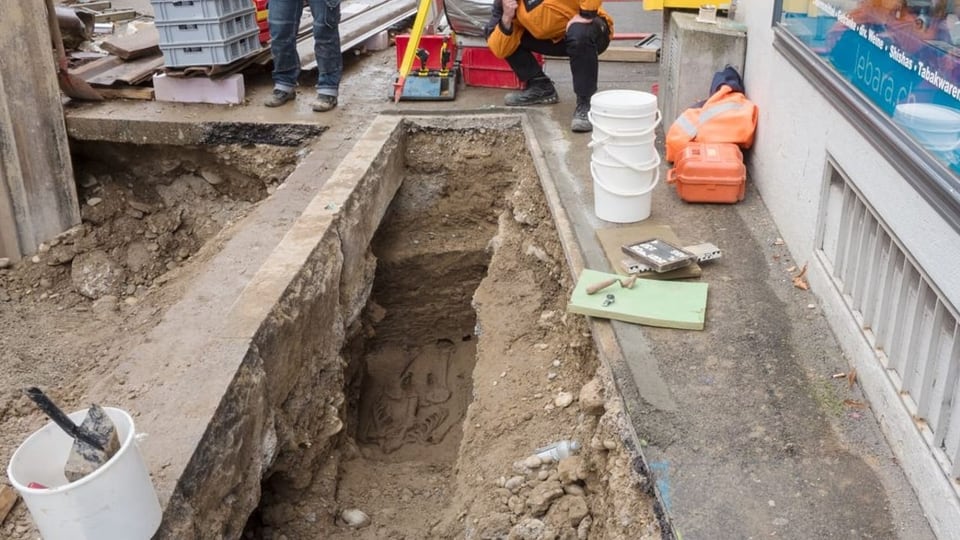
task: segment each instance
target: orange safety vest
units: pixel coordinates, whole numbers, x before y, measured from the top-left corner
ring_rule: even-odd
[[[673,122],[666,135],[666,160],[673,163],[689,142],[722,143],[735,143],[746,149],[752,145],[758,118],[758,107],[742,93],[733,91],[730,86],[723,85],[699,108],[689,108]]]

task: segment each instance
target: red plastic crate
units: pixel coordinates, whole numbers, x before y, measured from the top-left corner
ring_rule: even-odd
[[[257,21],[257,25],[260,31],[259,36],[259,40],[261,44],[267,44],[270,40],[269,25],[267,20]]]
[[[428,69],[440,70],[441,66],[441,50],[443,42],[447,42],[447,46],[450,57],[447,68],[452,68],[456,59],[457,49],[457,44],[455,40],[449,36],[439,35],[423,35],[420,40],[419,47],[426,50],[429,54],[426,64]],[[407,46],[409,42],[409,34],[396,35],[397,70],[400,69]],[[420,69],[420,62],[418,58],[414,57],[413,63],[410,69],[414,71]]]
[[[521,83],[505,59],[498,58],[486,47],[464,47],[461,62],[461,69],[465,84],[470,86],[513,89],[522,89],[525,85]],[[542,67],[545,62],[544,57],[538,53],[534,53],[534,57]]]
[[[256,6],[256,10],[258,11],[262,11],[267,9],[269,0],[253,0],[254,5]]]

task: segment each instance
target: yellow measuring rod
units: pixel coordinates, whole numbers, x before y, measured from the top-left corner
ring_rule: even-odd
[[[398,78],[395,84],[395,103],[399,102],[402,95],[406,77],[410,72],[417,49],[422,36],[428,14],[430,10],[431,0],[420,0],[417,13],[413,27],[411,31],[407,45],[401,64]]]

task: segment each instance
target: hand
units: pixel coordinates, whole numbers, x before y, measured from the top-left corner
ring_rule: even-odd
[[[501,21],[506,28],[510,28],[518,7],[518,0],[503,0],[502,2],[503,14],[501,18]]]
[[[566,30],[569,31],[569,29],[572,24],[589,24],[593,21],[584,17],[579,14],[577,14],[569,20],[566,26]]]

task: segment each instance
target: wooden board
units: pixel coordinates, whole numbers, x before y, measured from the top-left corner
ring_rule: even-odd
[[[2,524],[14,506],[18,499],[18,495],[12,487],[4,485],[0,487],[0,524]]]
[[[0,47],[4,60],[0,62],[0,150],[0,240],[0,256],[16,260],[24,253],[33,253],[40,242],[48,240],[81,222],[62,105],[63,99],[58,83],[45,6],[43,2],[17,2],[5,4],[8,8],[0,20]]]
[[[108,0],[96,0],[98,1],[87,2],[83,2],[76,4],[74,4],[70,7],[76,8],[80,8],[87,9],[93,11],[104,11],[112,8],[112,2]]]
[[[143,57],[126,63],[117,57],[111,55],[101,60],[94,61],[75,70],[71,70],[71,73],[79,76],[92,85],[103,87],[110,86],[120,83],[128,85],[136,85],[151,78],[153,74],[162,68],[164,64],[162,56]]]
[[[588,295],[586,289],[591,285],[613,278],[623,278],[618,275],[584,269],[580,275],[567,307],[568,312],[659,327],[696,330],[704,329],[708,283],[637,279],[633,287],[629,289],[615,284],[593,295]],[[602,306],[608,294],[614,295],[614,302],[607,306]]]
[[[150,100],[154,100],[154,88],[140,87],[130,86],[132,87],[106,88],[99,88],[98,91],[105,99],[123,99]]]
[[[125,21],[133,19],[137,17],[137,14],[135,10],[117,10],[119,11],[100,12],[95,15],[95,23],[112,22]]]
[[[160,55],[158,30],[151,24],[140,28],[137,32],[123,36],[116,36],[105,39],[100,45],[102,49],[115,55],[126,61],[132,60],[146,56]]]
[[[628,46],[618,46],[610,45],[599,57],[600,61],[613,62],[653,63],[658,61],[658,49],[653,49]]]
[[[624,227],[596,229],[596,236],[601,245],[613,271],[619,274],[627,275],[626,270],[622,267],[621,262],[626,256],[621,249],[622,245],[628,244],[653,238],[659,238],[673,244],[681,246],[687,245],[678,239],[675,233],[669,226],[652,221]],[[698,264],[694,263],[688,266],[659,274],[652,272],[647,272],[639,275],[644,278],[664,280],[692,278],[698,277],[703,273],[701,268]]]

